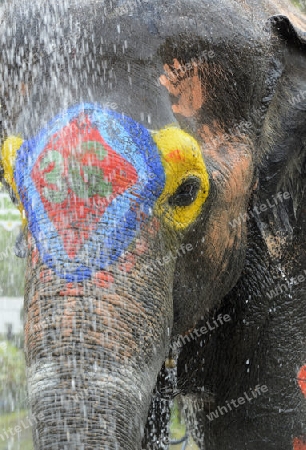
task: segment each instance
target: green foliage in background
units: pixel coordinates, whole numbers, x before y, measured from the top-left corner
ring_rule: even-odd
[[[14,252],[15,241],[18,235],[18,230],[7,231],[0,228],[0,297],[23,297],[24,277],[26,259],[17,258]]]
[[[22,432],[17,434],[15,433],[12,437],[9,433],[9,430],[14,428],[22,423],[22,421],[26,422],[26,418],[28,417],[28,411],[21,410],[13,413],[0,415],[0,450],[33,450],[32,431],[31,427],[24,429],[22,428]],[[4,431],[6,431],[9,435],[9,439],[6,438]],[[3,438],[2,440],[1,435]]]
[[[171,422],[170,427],[171,439],[175,440],[179,440],[185,436],[186,432],[186,427],[184,423],[180,409],[179,403],[176,399],[172,408],[171,417]],[[187,445],[186,450],[200,450],[193,441],[191,437],[190,437]],[[170,446],[170,450],[182,450],[182,444],[177,444],[179,445],[174,445]]]
[[[291,2],[294,6],[298,7],[301,11],[306,12],[306,1],[304,0],[291,0]]]
[[[16,215],[16,207],[11,203],[9,199],[5,199],[1,198],[0,212],[0,297],[23,297],[24,275],[26,260],[24,259],[17,258],[14,252],[15,243],[17,237],[20,232],[21,223],[19,211]],[[10,231],[7,231],[1,224],[1,222],[12,220],[20,223],[17,227]],[[4,192],[0,189],[0,195]],[[5,211],[4,215],[1,211]]]
[[[0,344],[0,413],[15,411],[19,408],[24,408],[26,405],[26,380],[25,359],[23,351],[19,349],[10,342],[8,341],[1,341]]]

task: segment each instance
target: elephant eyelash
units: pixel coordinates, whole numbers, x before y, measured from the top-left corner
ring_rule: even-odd
[[[201,186],[201,182],[199,178],[193,176],[183,181],[183,183],[179,186],[174,194],[169,198],[168,202],[170,206],[175,207],[186,207],[191,205],[196,199]]]

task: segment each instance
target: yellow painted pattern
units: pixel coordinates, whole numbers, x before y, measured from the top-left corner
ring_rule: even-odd
[[[196,220],[207,197],[209,192],[209,178],[201,150],[199,145],[195,139],[187,133],[173,126],[171,126],[156,132],[152,132],[152,136],[161,154],[162,163],[165,171],[166,181],[164,190],[156,204],[156,213],[163,218],[168,225],[177,230],[182,230],[186,228]],[[194,176],[200,179],[201,183],[201,187],[194,202],[190,206],[178,207],[169,206],[168,200],[176,191],[179,186],[190,176]]]
[[[2,147],[2,163],[4,170],[4,178],[5,180],[13,190],[19,202],[18,208],[22,215],[22,225],[25,226],[26,222],[24,210],[19,196],[17,187],[14,178],[14,167],[17,153],[21,146],[23,142],[22,138],[13,136],[6,139]]]
[[[152,136],[160,152],[163,166],[165,171],[166,183],[162,194],[156,203],[155,210],[157,214],[163,218],[168,225],[177,230],[182,230],[186,228],[196,220],[207,197],[209,192],[209,178],[200,147],[196,140],[187,133],[173,126],[171,126],[156,132],[152,132]],[[2,162],[4,170],[4,179],[12,188],[19,202],[19,209],[23,218],[23,227],[26,223],[25,214],[20,199],[14,177],[14,165],[17,153],[23,142],[22,138],[13,136],[8,138],[4,143],[2,149]],[[176,191],[181,184],[190,176],[194,176],[200,179],[201,183],[201,187],[194,202],[190,206],[178,207],[169,206],[168,200]]]

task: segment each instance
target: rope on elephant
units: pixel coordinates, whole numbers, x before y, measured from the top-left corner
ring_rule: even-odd
[[[183,443],[182,450],[185,450],[189,439],[189,437],[187,433],[184,437],[178,440],[170,440],[170,445],[178,445],[182,443]]]

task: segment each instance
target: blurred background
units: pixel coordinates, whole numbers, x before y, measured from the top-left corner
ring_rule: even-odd
[[[299,8],[304,12],[306,12],[306,4],[305,0],[292,0],[291,3],[295,5],[295,6]],[[290,3],[290,2],[291,1],[287,2]]]

